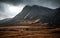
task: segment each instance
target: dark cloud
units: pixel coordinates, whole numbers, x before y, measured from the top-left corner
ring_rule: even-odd
[[[0,3],[0,11],[4,11],[4,7],[3,3]]]
[[[7,17],[11,16],[10,11],[9,13],[5,11],[8,10],[7,7],[8,9],[7,4],[16,6],[21,5],[21,6],[28,5],[37,5],[46,7],[54,9],[60,7],[60,0],[0,0],[0,16],[2,17],[3,16]],[[8,15],[7,16],[7,14],[8,14]]]
[[[16,5],[22,2],[22,0],[0,0],[0,2],[3,2],[12,4]]]
[[[16,5],[23,4],[34,5],[34,4],[37,5],[48,7],[53,8],[51,7],[57,8],[55,7],[60,7],[60,0],[0,0],[0,2],[10,3],[11,4]]]

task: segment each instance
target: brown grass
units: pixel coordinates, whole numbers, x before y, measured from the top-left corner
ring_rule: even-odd
[[[60,28],[57,28],[45,26],[11,26],[9,27],[0,27],[0,38],[60,38]],[[32,27],[33,29],[34,30],[31,29]],[[39,28],[40,28],[40,29],[39,30]],[[28,29],[28,30],[27,31],[27,29]]]

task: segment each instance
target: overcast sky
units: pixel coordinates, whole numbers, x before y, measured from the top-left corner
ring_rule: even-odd
[[[47,7],[53,9],[60,7],[60,0],[0,0],[0,19],[9,18],[11,18],[18,14],[20,12],[21,12],[25,5],[37,5]]]

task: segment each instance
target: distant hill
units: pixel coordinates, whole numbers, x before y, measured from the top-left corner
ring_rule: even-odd
[[[7,19],[0,20],[0,24],[3,23],[7,22],[8,21],[12,19],[10,18],[5,18]]]
[[[7,22],[8,22],[13,18],[5,18],[7,19],[0,20],[0,26],[4,26],[6,24],[7,26]]]

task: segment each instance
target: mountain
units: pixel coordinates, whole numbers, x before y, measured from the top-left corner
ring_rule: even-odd
[[[35,5],[33,6],[25,6],[21,13],[20,13],[13,18],[17,20],[18,20],[22,19],[20,20],[24,19],[22,20],[27,19],[32,20],[33,19],[37,19],[38,18],[43,19],[43,17],[48,17],[53,11],[54,10],[44,7]]]
[[[40,19],[40,22],[44,23],[48,23],[50,26],[54,25],[54,27],[56,22],[57,22],[55,19],[55,18],[58,19],[60,18],[56,18],[59,16],[56,17],[56,14],[58,13],[56,13],[58,9],[52,9],[45,7],[36,5],[30,6],[29,7],[28,5],[24,7],[22,11],[13,18],[2,25],[14,25],[19,23],[19,21],[20,23],[22,19],[23,22],[26,20],[31,21],[29,20],[33,20]],[[56,25],[57,25],[57,24],[56,23]],[[24,21],[23,21],[23,20],[24,20]]]
[[[50,22],[52,20],[54,11],[53,10],[53,9],[48,8],[40,6],[34,5],[32,6],[25,6],[21,13],[18,14],[12,19],[17,20],[30,20],[39,19],[43,22]]]

